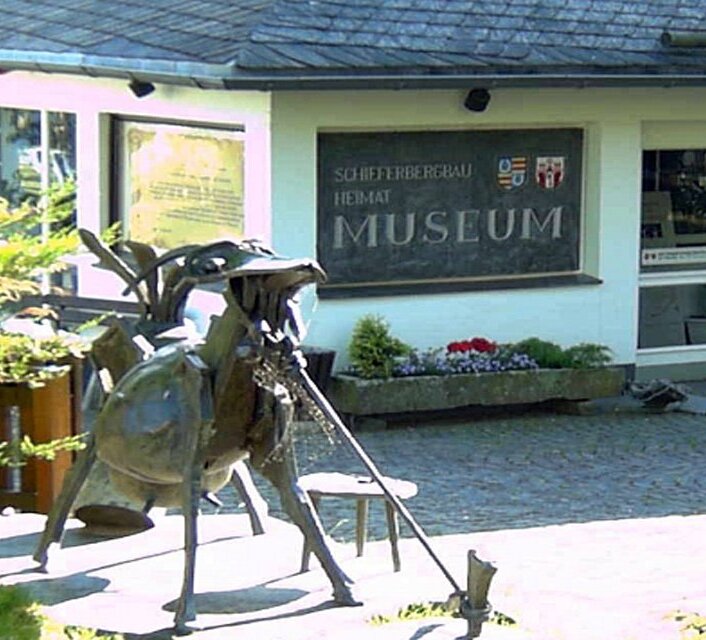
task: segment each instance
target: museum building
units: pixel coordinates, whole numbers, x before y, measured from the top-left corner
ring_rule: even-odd
[[[586,342],[605,344],[639,380],[662,376],[688,381],[706,373],[706,0],[643,2],[519,0],[508,3],[450,0],[267,1],[189,0],[183,3],[52,0],[40,11],[36,0],[14,0],[0,25],[0,195],[14,204],[72,178],[77,181],[77,224],[97,231],[119,221],[125,236],[164,248],[228,236],[263,238],[284,256],[316,256],[330,276],[319,288],[308,343],[336,350],[341,367],[353,325],[364,313],[383,315],[399,338],[422,349],[480,335],[502,343],[535,336],[567,345]],[[86,296],[119,297],[123,286],[85,260],[77,266],[77,292]]]

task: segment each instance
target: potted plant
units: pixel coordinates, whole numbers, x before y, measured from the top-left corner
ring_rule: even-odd
[[[74,336],[54,332],[45,322],[50,321],[51,311],[37,306],[29,311],[31,318],[19,319],[13,317],[22,307],[24,297],[40,293],[50,274],[65,268],[61,258],[78,247],[78,236],[69,219],[73,211],[73,185],[67,184],[50,192],[39,207],[27,201],[14,209],[6,200],[0,199],[0,356],[0,401],[2,432],[0,443],[0,505],[47,512],[61,485],[63,475],[72,463],[69,450],[81,447],[79,435],[73,432],[75,408],[72,403],[73,382],[70,375],[73,365],[83,352],[83,344]]]
[[[566,348],[540,338],[530,338],[514,344],[499,344],[482,336],[451,342],[446,347],[421,351],[413,349],[393,336],[386,321],[378,316],[364,316],[355,326],[349,349],[351,365],[348,370],[333,376],[330,387],[333,403],[340,412],[348,416],[371,416],[455,409],[472,406],[490,406],[535,403],[550,400],[583,400],[620,394],[625,382],[625,374],[622,368],[609,366],[611,358],[609,349],[602,345],[581,344]]]

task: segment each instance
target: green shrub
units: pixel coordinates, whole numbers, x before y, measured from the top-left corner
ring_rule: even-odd
[[[593,344],[589,343],[580,343],[580,344],[567,348],[564,352],[569,362],[567,366],[580,369],[599,367],[609,364],[612,359],[610,349],[604,345]]]
[[[44,338],[35,338],[21,334],[0,332],[0,383],[25,383],[31,386],[41,385],[45,380],[50,379],[67,372],[70,368],[69,363],[72,358],[82,358],[87,346],[77,339],[58,335]]]
[[[39,293],[38,277],[43,273],[53,273],[67,268],[62,258],[76,250],[80,243],[77,230],[70,223],[75,201],[75,184],[68,183],[59,187],[53,188],[46,194],[47,207],[44,211],[27,201],[14,209],[7,200],[0,198],[0,304],[5,305],[19,302],[22,296]],[[51,224],[51,230],[44,238],[38,231],[43,221]]]
[[[41,638],[42,627],[44,623],[44,617],[40,610],[39,605],[35,603],[27,591],[16,586],[0,586],[0,637],[9,640],[35,640]]]
[[[0,637],[4,640],[95,640],[99,638],[106,640],[123,640],[123,635],[107,634],[83,627],[73,626],[66,626],[50,619],[42,613],[39,603],[33,600],[27,589],[21,586],[0,586]]]
[[[14,208],[6,199],[0,198],[0,320],[4,320],[23,307],[23,296],[41,293],[40,282],[42,275],[60,271],[68,266],[61,259],[79,246],[79,235],[72,223],[76,192],[74,184],[68,183],[50,190],[45,197],[46,206],[41,208],[28,201]],[[0,330],[0,384],[17,383],[38,386],[50,379],[69,371],[71,358],[81,358],[86,346],[74,339],[58,335],[41,339]],[[35,444],[27,437],[19,441],[10,442],[0,439],[0,466],[24,464],[27,458],[35,456],[50,460],[56,451],[83,447],[78,437],[65,439],[59,442]],[[46,234],[39,233],[44,223],[50,225]]]
[[[26,464],[29,458],[36,458],[49,461],[56,459],[56,454],[62,451],[78,451],[86,447],[84,440],[86,434],[82,433],[42,443],[34,443],[30,437],[25,434],[21,439],[10,441],[0,441],[0,468],[7,466],[12,467],[20,467]]]
[[[581,343],[565,349],[555,343],[535,337],[531,337],[508,346],[514,353],[524,353],[534,360],[542,368],[567,368],[582,369],[605,366],[611,361],[611,353],[609,348],[603,345],[588,343]]]
[[[535,361],[540,368],[565,368],[567,360],[563,350],[558,344],[535,337],[531,337],[511,345],[511,349],[517,353],[524,353]]]
[[[355,323],[349,348],[349,355],[353,373],[358,376],[366,379],[377,378],[389,378],[392,374],[396,358],[406,355],[411,352],[411,347],[395,337],[391,335],[389,325],[382,317],[373,315],[365,315]]]

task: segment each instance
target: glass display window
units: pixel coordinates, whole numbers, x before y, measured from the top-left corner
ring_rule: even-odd
[[[682,149],[645,151],[643,155],[643,168],[641,226],[641,267],[646,270],[706,269],[706,149]]]

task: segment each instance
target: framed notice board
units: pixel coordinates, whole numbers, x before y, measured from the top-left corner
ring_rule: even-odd
[[[244,190],[243,179],[244,143],[242,131],[156,122],[118,120],[115,124],[115,139],[119,159],[116,177],[119,215],[126,237],[165,249],[193,243],[207,242],[222,237],[240,238],[244,231]]]

